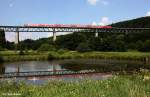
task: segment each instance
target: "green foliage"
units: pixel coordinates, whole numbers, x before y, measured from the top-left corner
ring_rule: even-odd
[[[4,48],[0,46],[0,51],[4,51],[5,49]]]
[[[38,51],[54,51],[55,50],[54,46],[47,44],[42,44],[38,49]]]
[[[150,22],[150,17],[142,17],[140,18],[134,19],[120,22],[112,24],[113,27],[117,27],[130,28],[150,28],[150,25],[149,20]]]
[[[64,49],[60,49],[56,52],[59,54],[63,54],[69,51]]]
[[[0,54],[0,63],[4,62],[3,58]]]
[[[114,47],[116,51],[123,52],[127,51],[127,49],[126,45],[124,41],[116,41],[115,47]]]
[[[135,43],[130,43],[126,46],[129,46],[126,48],[133,50],[137,50],[137,46],[139,46]]]
[[[4,31],[0,29],[0,46],[4,48],[6,44],[5,36],[5,32]]]
[[[143,51],[144,43],[140,40],[136,42],[136,47],[139,51]]]
[[[87,52],[91,51],[91,48],[90,48],[88,43],[87,42],[84,42],[80,43],[76,49],[78,52]]]
[[[146,40],[144,43],[144,48],[143,46],[144,51],[145,51],[149,52],[150,50],[150,40]]]
[[[139,41],[138,40],[137,45],[139,47],[137,47],[139,51],[148,52],[150,51],[150,40],[146,40],[145,42]]]
[[[25,55],[24,51],[22,50],[20,50],[19,53],[19,55]]]
[[[56,59],[56,56],[55,58],[56,54],[57,53],[51,52],[48,54],[48,60],[52,60]]]
[[[86,41],[86,36],[84,34],[75,32],[76,33],[61,36],[57,38],[59,39],[56,40],[56,45],[60,48],[64,49],[75,50],[80,43]]]
[[[145,57],[149,59],[147,60],[150,60],[150,53],[148,52],[134,52],[136,51],[132,52],[93,52],[95,51],[91,52],[88,52],[82,53],[74,51],[69,51],[65,50],[67,51],[56,51],[58,52],[54,51],[40,52],[32,51],[28,51],[28,53],[25,53],[24,56],[20,56],[17,52],[13,51],[0,51],[1,56],[3,56],[5,62],[6,61],[23,61],[38,60],[59,59],[76,59],[80,58],[84,59],[88,58],[93,59],[91,58],[96,59],[110,59],[127,60],[135,60],[142,61]],[[49,59],[48,57],[49,54]]]

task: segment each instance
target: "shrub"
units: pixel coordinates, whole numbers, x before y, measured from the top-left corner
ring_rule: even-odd
[[[48,58],[48,60],[54,60],[55,59],[55,55],[53,53],[49,53]]]
[[[69,50],[61,49],[57,51],[59,55],[60,54],[63,54]]]
[[[42,44],[38,49],[38,51],[54,51],[55,49],[56,48],[52,45],[46,44]]]
[[[139,44],[140,44],[138,48],[139,51],[148,52],[150,51],[150,40],[146,40],[144,43],[140,42]]]
[[[116,48],[115,46],[116,51],[123,52],[127,51],[127,48],[124,42],[120,40],[121,41],[117,41],[116,44]]]
[[[1,55],[0,57],[0,63],[2,63],[4,61]]]
[[[20,50],[19,53],[19,55],[25,55],[24,51],[22,50]]]
[[[144,43],[140,40],[136,42],[136,46],[137,50],[142,51],[144,46]]]
[[[146,40],[144,43],[144,48],[143,46],[144,51],[149,52],[150,50],[150,40]]]
[[[0,51],[4,51],[5,49],[0,46]]]
[[[136,49],[137,49],[137,47],[135,43],[129,43],[128,45],[128,49],[133,49],[131,50]]]
[[[91,49],[88,44],[89,43],[82,42],[84,43],[80,43],[76,49],[78,52],[86,52],[91,51]]]

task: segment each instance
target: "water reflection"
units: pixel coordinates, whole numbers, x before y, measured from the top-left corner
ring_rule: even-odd
[[[15,80],[19,81],[22,80],[28,83],[32,83],[39,84],[47,82],[49,80],[57,79],[58,80],[73,81],[71,80],[76,81],[84,79],[90,79],[94,80],[105,79],[111,77],[112,72],[120,72],[124,71],[129,72],[134,72],[140,70],[140,68],[146,69],[150,69],[150,63],[144,64],[146,63],[141,62],[131,61],[106,60],[92,59],[79,59],[77,60],[71,59],[67,60],[63,60],[47,61],[35,61],[17,62],[13,62],[0,64],[0,75],[4,75],[6,73],[10,73],[15,72],[19,75],[22,72],[47,71],[53,71],[55,75],[55,72],[61,70],[59,71],[68,70],[77,72],[93,70],[98,71],[98,73],[86,74],[82,75],[82,74],[69,75],[57,76],[48,76],[32,77],[18,78]]]
[[[148,64],[146,64],[142,62],[130,61],[126,61],[110,60],[79,60],[77,61],[73,60],[69,62],[66,62],[60,65],[61,67],[62,68],[63,68],[74,71],[89,70],[94,70],[100,72],[120,72],[124,71],[129,72],[135,72],[140,70],[141,68],[146,69],[150,69],[150,64],[146,63]]]
[[[0,74],[4,74],[5,72],[5,66],[2,64],[0,64]]]
[[[49,62],[50,61],[38,61],[20,62],[15,62],[0,64],[0,74],[2,74],[10,72],[25,72],[42,71],[52,71],[65,70],[76,71],[89,70],[93,70],[101,72],[110,72],[127,71],[137,71],[141,68],[146,69],[150,69],[150,65],[149,64],[145,64],[141,62],[129,61],[125,61],[111,60],[107,60],[89,59],[81,59],[75,60],[71,59],[73,60],[57,60]]]

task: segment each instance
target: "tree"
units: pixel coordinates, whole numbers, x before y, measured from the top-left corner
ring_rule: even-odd
[[[51,45],[47,44],[42,44],[38,49],[38,51],[54,51],[55,49],[55,47]]]
[[[4,51],[4,48],[0,46],[0,51]]]
[[[139,50],[140,51],[149,52],[150,50],[150,40],[146,40]]]
[[[89,46],[91,49],[91,50],[98,51],[103,51],[104,46],[103,43],[103,39],[100,37],[93,37],[89,38],[88,42]]]
[[[123,52],[127,51],[127,48],[124,41],[120,40],[118,40],[117,42],[116,40],[115,51]]]
[[[140,40],[139,40],[134,44],[136,44],[136,48],[138,51],[142,51],[144,46],[144,43]]]
[[[144,47],[145,51],[150,51],[150,40],[146,40],[144,43]]]
[[[0,30],[0,46],[4,48],[5,48],[6,43],[5,36],[5,32],[2,30]]]
[[[91,50],[87,42],[84,42],[80,43],[76,49],[78,52],[86,52],[91,51]]]
[[[85,42],[87,40],[85,35],[80,33],[72,33],[74,34],[70,34],[58,37],[56,41],[56,45],[60,48],[72,50],[75,50],[77,47],[81,42]]]

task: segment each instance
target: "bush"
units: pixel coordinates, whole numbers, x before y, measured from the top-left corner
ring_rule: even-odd
[[[136,47],[138,51],[142,51],[143,49],[144,43],[140,40],[136,42]]]
[[[22,50],[20,50],[19,53],[19,55],[25,55],[24,51]]]
[[[38,49],[38,51],[54,51],[55,49],[56,48],[52,45],[46,44],[42,44]]]
[[[0,57],[0,63],[2,63],[4,61],[1,55]]]
[[[91,51],[91,49],[88,44],[89,43],[82,42],[84,43],[80,43],[76,49],[78,52],[87,52]]]
[[[148,52],[150,51],[150,40],[146,40],[143,44],[143,42],[138,42],[138,49],[139,51]]]
[[[144,51],[149,52],[150,50],[150,40],[146,40],[144,43],[144,48],[143,46]]]
[[[61,49],[57,51],[59,55],[60,54],[63,54],[69,50]]]
[[[55,57],[53,53],[49,53],[48,58],[48,60],[54,60],[55,58]]]
[[[135,43],[129,43],[128,45],[128,49],[133,49],[131,50],[136,49],[137,49],[137,47]]]
[[[0,51],[4,51],[5,49],[0,46]]]
[[[116,44],[116,48],[115,46],[116,51],[123,52],[127,51],[127,46],[126,48],[125,42],[120,40],[121,41],[117,41]]]

